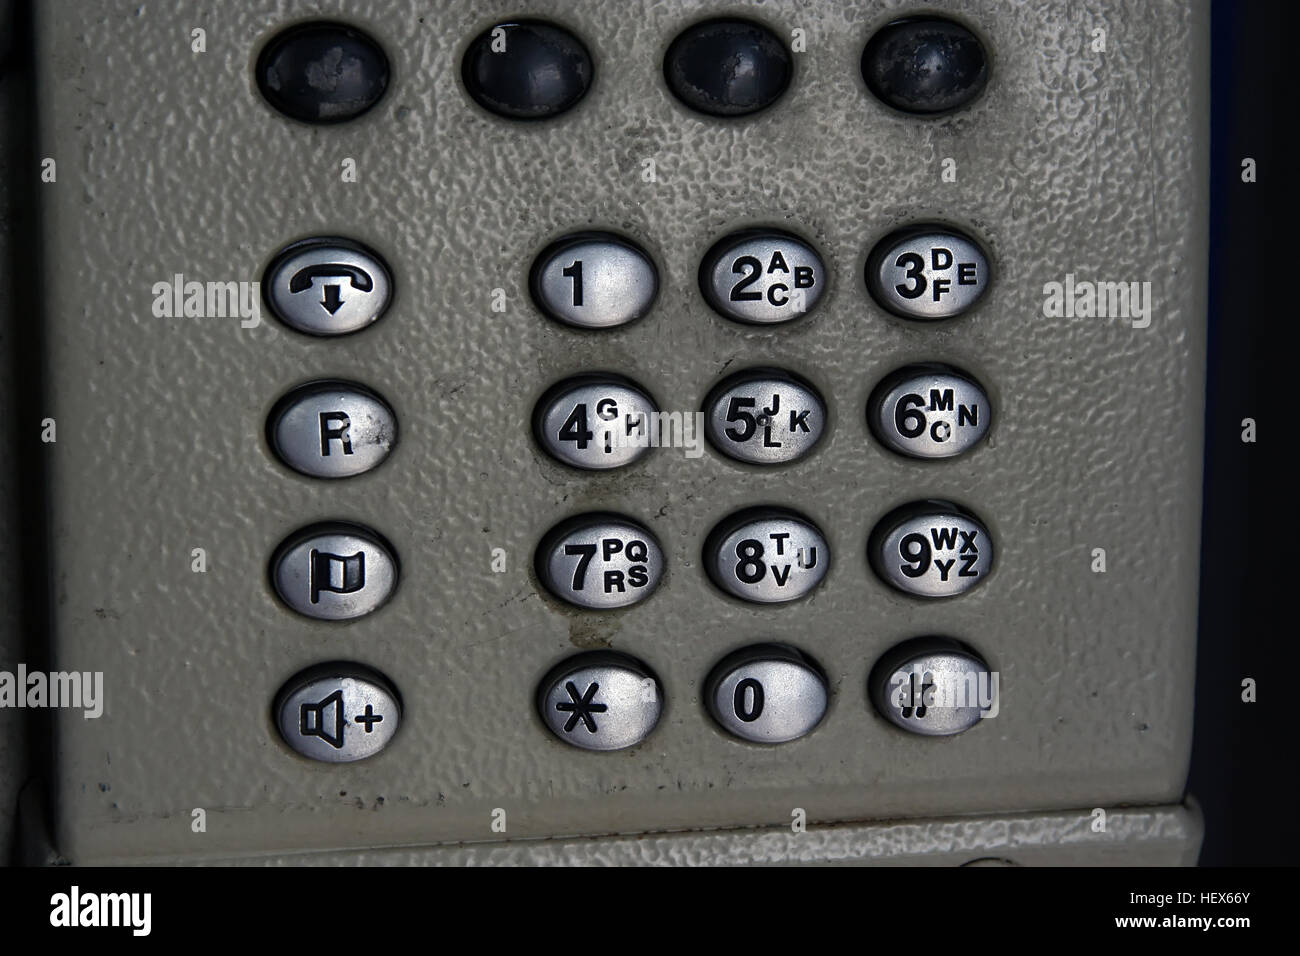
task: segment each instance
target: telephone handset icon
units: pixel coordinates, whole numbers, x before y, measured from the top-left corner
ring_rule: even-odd
[[[305,267],[293,275],[289,283],[289,293],[300,293],[311,288],[314,279],[323,277],[338,280],[347,278],[352,288],[367,293],[373,289],[373,281],[369,274],[360,268],[345,263],[322,263]],[[345,303],[341,296],[339,282],[325,283],[323,298],[320,303],[332,316]]]
[[[305,267],[294,274],[289,283],[289,291],[294,294],[310,289],[313,279],[320,277],[339,278],[348,278],[352,287],[363,292],[370,292],[373,287],[373,282],[369,274],[360,268],[351,265],[339,263],[325,263]]]

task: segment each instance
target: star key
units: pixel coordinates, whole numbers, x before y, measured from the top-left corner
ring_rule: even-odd
[[[556,664],[543,678],[537,689],[536,712],[552,735],[567,745],[586,751],[615,751],[641,744],[655,727],[664,707],[663,689],[655,675],[646,664],[628,655],[612,651],[591,651],[573,655]]]
[[[576,686],[571,680],[565,683],[565,689],[571,700],[557,702],[555,706],[557,711],[572,713],[563,727],[565,732],[572,732],[580,721],[585,725],[589,733],[595,734],[598,728],[592,714],[606,712],[608,708],[604,703],[593,703],[592,699],[599,689],[599,683],[591,682],[585,692],[580,696]]]

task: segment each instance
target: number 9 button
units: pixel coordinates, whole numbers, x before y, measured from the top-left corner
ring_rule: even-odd
[[[829,697],[828,684],[823,671],[812,659],[795,648],[781,644],[760,644],[743,648],[727,656],[710,673],[705,685],[705,703],[710,713],[722,728],[737,738],[753,743],[772,744],[787,742],[808,734],[821,722],[827,710]]]
[[[994,550],[987,528],[979,519],[956,504],[940,500],[923,500],[906,505],[891,512],[879,521],[869,538],[868,556],[871,566],[882,580],[897,590],[920,597],[935,598],[954,596],[968,591],[986,578],[993,564]]]

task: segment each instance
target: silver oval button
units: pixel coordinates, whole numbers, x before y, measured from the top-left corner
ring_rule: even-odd
[[[777,369],[757,368],[736,373],[715,385],[705,400],[704,409],[707,438],[720,452],[738,461],[755,464],[778,464],[794,461],[808,454],[820,440],[826,428],[826,405],[815,387],[795,374]]]
[[[321,478],[342,478],[361,474],[375,468],[387,458],[397,441],[397,418],[386,402],[373,391],[354,383],[339,381],[321,381],[300,386],[283,396],[271,412],[268,422],[268,439],[276,455],[289,467],[305,475]]]
[[[740,322],[754,324],[776,324],[792,321],[812,311],[823,294],[827,284],[827,274],[821,258],[812,246],[797,236],[779,231],[754,229],[734,233],[717,242],[705,256],[700,269],[700,287],[707,301],[722,316]]]
[[[716,665],[706,682],[705,701],[710,713],[723,729],[740,739],[754,743],[773,744],[791,741],[810,733],[825,716],[829,700],[828,684],[821,668],[806,655],[792,647],[780,644],[760,644],[743,648],[729,655]]]
[[[642,742],[655,727],[663,710],[663,693],[657,678],[645,664],[627,655],[610,651],[594,651],[573,656],[561,662],[544,677],[538,688],[537,707],[542,720],[554,735],[564,742],[586,750],[610,751],[623,749]]]
[[[631,464],[657,444],[657,404],[641,387],[630,380],[612,373],[599,372],[574,377],[558,383],[546,392],[535,407],[533,419],[534,432],[539,443],[554,458],[573,467],[594,470],[607,470]]]
[[[895,452],[915,458],[934,459],[951,458],[966,452],[984,438],[990,425],[992,410],[986,391],[973,377],[955,368],[935,363],[910,365],[891,373],[877,385],[868,401],[867,416],[872,431],[881,442]]]
[[[304,240],[286,247],[266,270],[263,279],[263,297],[277,318],[295,330],[318,336],[334,336],[356,332],[378,320],[389,306],[392,294],[392,281],[387,267],[377,254],[358,243],[346,239],[321,237]]]
[[[277,726],[282,737],[290,747],[305,757],[329,763],[353,762],[372,756],[387,746],[399,729],[402,708],[399,696],[389,681],[379,673],[362,665],[346,662],[335,662],[315,666],[294,676],[280,691],[274,704]]]
[[[940,736],[960,733],[998,714],[999,679],[977,652],[961,643],[947,638],[925,637],[903,642],[890,650],[877,662],[869,677],[869,695],[878,712],[887,720],[906,731],[923,735]]]
[[[658,292],[658,271],[653,261],[639,246],[617,235],[601,232],[582,232],[567,236],[548,246],[535,260],[530,275],[530,290],[536,306],[552,319],[584,329],[604,329],[628,324],[646,315],[651,309]]]
[[[284,541],[277,550],[271,564],[272,583],[280,599],[293,610],[308,617],[324,620],[349,620],[371,613],[385,603],[395,591],[398,577],[397,563],[391,548],[378,534],[361,526],[343,522],[329,522],[304,528]]]
[[[771,507],[757,507],[737,512],[720,522],[709,535],[704,547],[704,560],[707,573],[720,590],[743,600],[766,604],[793,601],[805,596],[820,584],[830,567],[829,547],[821,531],[811,520],[790,509]]]
[[[645,599],[657,588],[665,568],[663,552],[656,538],[638,523],[619,515],[607,513],[589,513],[570,518],[551,529],[539,545],[535,558],[535,570],[541,582],[554,596],[579,607],[595,610],[605,610],[628,607]]]
[[[869,539],[868,556],[872,567],[883,581],[902,592],[926,598],[948,597],[964,593],[984,580],[992,568],[995,548],[986,527],[975,516],[953,503],[939,500],[925,500],[908,504],[889,513],[877,524]]]
[[[865,268],[866,284],[872,296],[881,307],[902,318],[927,321],[954,317],[970,309],[987,291],[991,278],[987,257],[974,239],[952,228],[934,224],[918,224],[895,231],[880,240],[869,255]]]

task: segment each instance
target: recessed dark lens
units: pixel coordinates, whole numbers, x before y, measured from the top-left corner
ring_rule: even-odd
[[[525,20],[495,25],[476,37],[467,50],[462,62],[462,76],[467,92],[480,106],[503,117],[522,120],[536,120],[552,118],[572,108],[586,95],[594,79],[593,63],[586,47],[575,35],[556,25],[541,21]]]
[[[887,24],[871,37],[862,54],[861,70],[867,86],[874,95],[890,106],[908,113],[928,115],[945,113],[968,105],[983,89],[988,79],[988,63],[984,47],[970,30],[952,21],[939,18],[908,18]]]
[[[737,117],[757,112],[773,104],[788,89],[793,73],[792,55],[780,38],[765,26],[749,20],[727,18],[709,20],[691,26],[676,37],[668,49],[664,62],[665,79],[672,93],[689,107],[699,112],[718,117]]]
[[[339,23],[315,22],[287,28],[269,41],[257,62],[256,79],[260,92],[276,110],[298,121],[319,124],[330,124],[350,120],[368,111],[383,97],[390,79],[388,60],[380,46],[371,38],[357,29]]]

